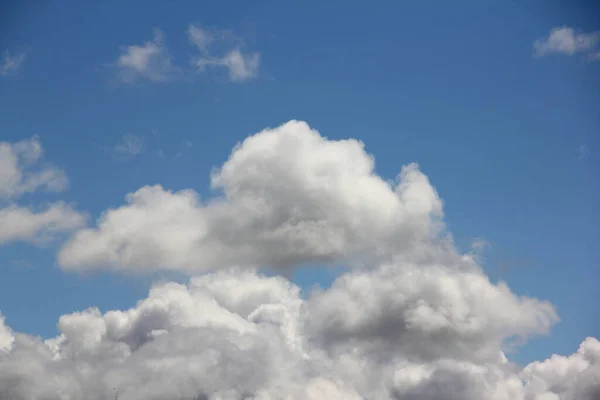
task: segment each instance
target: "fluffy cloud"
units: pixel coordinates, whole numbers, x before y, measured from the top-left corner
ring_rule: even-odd
[[[38,139],[34,137],[30,139],[14,143],[0,142],[0,245],[15,241],[28,241],[38,243],[45,242],[57,234],[67,232],[84,226],[86,221],[85,215],[78,212],[70,205],[63,202],[52,203],[42,207],[33,208],[20,206],[14,203],[16,199],[27,193],[31,193],[41,189],[46,191],[57,192],[65,190],[68,184],[68,179],[62,170],[50,164],[42,164],[43,156],[43,149]]]
[[[26,52],[21,52],[12,56],[9,51],[5,51],[2,57],[0,64],[0,76],[7,76],[16,73],[21,67],[25,60],[27,55]]]
[[[119,70],[119,79],[125,83],[134,83],[140,80],[148,80],[152,82],[164,82],[174,77],[178,72],[178,68],[173,65],[171,57],[164,43],[164,36],[161,30],[156,29],[154,33],[154,37],[152,41],[148,41],[141,45],[130,45],[123,49],[121,54],[114,64]]]
[[[553,28],[546,38],[536,40],[534,43],[534,51],[537,56],[542,56],[554,53],[573,55],[576,53],[592,51],[600,41],[600,32],[582,33],[576,33],[573,28],[561,27]]]
[[[235,40],[237,43],[234,47],[227,50],[221,55],[213,55],[209,48],[216,42],[222,41],[223,36],[228,36],[223,33],[224,32],[213,34],[195,25],[188,26],[188,36],[189,40],[197,49],[200,55],[191,60],[200,73],[208,67],[222,67],[228,70],[230,80],[239,82],[255,78],[258,74],[260,63],[260,54],[255,52],[246,53],[241,50],[241,44],[243,44],[239,39]]]
[[[363,144],[355,140],[332,141],[323,137],[304,122],[292,121],[274,129],[267,129],[247,138],[235,148],[226,163],[211,175],[212,187],[222,191],[222,195],[203,202],[193,190],[172,192],[160,186],[147,186],[127,195],[127,205],[105,211],[97,222],[97,227],[79,231],[60,252],[59,261],[64,268],[79,270],[97,267],[144,272],[155,269],[181,270],[192,273],[230,265],[265,266],[281,269],[308,262],[368,262],[402,252],[407,257],[433,257],[427,243],[436,238],[441,228],[442,202],[426,176],[413,164],[403,167],[395,183],[386,181],[374,173],[374,158],[365,152]]]
[[[540,399],[567,399],[571,400],[596,399],[600,398],[600,343],[596,338],[588,337],[581,344],[577,352],[568,357],[556,355],[542,362],[534,362],[525,367],[520,374],[521,378],[528,382],[530,389],[537,394]]]
[[[282,277],[266,277],[253,271],[234,269],[192,278],[188,284],[164,283],[155,285],[145,299],[129,310],[101,313],[94,308],[62,316],[57,324],[61,335],[47,340],[13,332],[0,323],[0,392],[12,399],[104,399],[113,397],[115,387],[121,400],[154,399],[229,399],[233,400],[320,399],[472,399],[511,400],[548,399],[591,400],[598,387],[599,341],[588,337],[577,354],[567,357],[557,356],[521,369],[503,358],[502,343],[513,335],[529,335],[545,332],[556,317],[548,303],[516,296],[503,285],[494,285],[468,264],[465,270],[449,268],[440,275],[438,266],[411,267],[400,264],[378,268],[369,273],[344,275],[330,288],[303,300],[299,288]],[[401,276],[386,282],[382,277],[394,270]]]

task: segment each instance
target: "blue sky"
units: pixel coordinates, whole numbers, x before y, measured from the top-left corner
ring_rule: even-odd
[[[375,156],[377,174],[393,180],[402,165],[417,161],[444,201],[445,220],[459,247],[466,251],[474,237],[489,241],[483,263],[492,279],[504,278],[514,292],[552,301],[561,319],[549,336],[532,340],[512,358],[524,363],[556,353],[571,354],[586,336],[600,336],[600,321],[594,316],[598,297],[599,225],[600,184],[597,178],[600,119],[600,61],[594,61],[593,47],[534,54],[534,41],[547,38],[553,28],[571,27],[577,35],[600,31],[600,22],[593,7],[559,2],[465,2],[448,7],[436,2],[383,2],[367,7],[361,2],[307,2],[294,6],[280,2],[144,2],[48,2],[24,2],[4,10],[0,48],[9,58],[26,55],[0,77],[0,141],[14,142],[38,135],[47,159],[66,171],[70,181],[68,191],[59,194],[39,192],[24,195],[18,202],[29,205],[65,199],[90,215],[92,222],[106,209],[122,205],[126,194],[146,185],[159,184],[171,190],[194,189],[203,197],[211,197],[210,171],[225,162],[235,144],[251,134],[296,118],[305,121],[330,139],[358,138],[365,143],[367,151]],[[58,316],[94,305],[104,310],[129,308],[143,298],[156,275],[137,277],[105,273],[80,274],[62,271],[56,263],[57,244],[38,246],[20,242],[0,246],[0,309],[14,330],[48,337],[55,336]],[[117,61],[129,46],[150,42],[159,28],[173,68],[153,79],[124,77]],[[204,70],[197,73],[189,60],[206,56],[188,40],[188,25],[208,28],[216,38]],[[260,64],[237,75],[218,57],[237,47],[245,54],[260,54]],[[329,273],[301,270],[295,278],[303,286],[330,280]],[[127,133],[141,146],[130,155],[117,157],[116,148]],[[504,273],[497,268],[503,259],[509,267]]]

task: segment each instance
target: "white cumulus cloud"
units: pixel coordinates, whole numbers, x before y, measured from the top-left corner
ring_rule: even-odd
[[[539,399],[549,399],[590,400],[600,398],[600,343],[596,338],[588,337],[581,344],[577,352],[569,356],[554,355],[547,360],[534,362],[526,366],[520,373],[520,377],[528,383],[531,390],[537,394]]]
[[[436,237],[441,228],[442,200],[415,163],[403,167],[395,182],[389,182],[374,174],[374,158],[365,152],[363,144],[356,140],[331,141],[323,137],[304,122],[292,121],[273,129],[267,129],[249,137],[235,148],[226,163],[211,175],[212,186],[223,194],[203,202],[194,190],[172,192],[158,185],[144,187],[126,196],[127,203],[119,208],[106,210],[97,221],[97,226],[77,232],[60,252],[59,261],[67,269],[105,268],[144,272],[161,269],[200,272],[229,265],[262,266],[285,268],[308,262],[371,261],[403,251],[414,256],[425,257],[430,255],[425,244]]]
[[[165,283],[154,285],[148,296],[131,309],[102,312],[94,308],[62,316],[58,322],[59,336],[46,340],[12,331],[2,324],[0,332],[0,391],[10,399],[111,399],[116,388],[120,400],[199,399],[312,400],[334,399],[429,400],[433,399],[514,400],[544,399],[593,400],[598,388],[598,340],[588,337],[577,354],[567,357],[559,356],[521,368],[505,360],[502,343],[514,335],[530,335],[545,332],[556,318],[552,307],[547,303],[514,295],[505,286],[492,284],[478,270],[449,268],[439,277],[440,267],[426,264],[417,268],[396,263],[359,275],[344,275],[330,288],[303,300],[299,288],[282,277],[266,277],[254,271],[231,269],[194,278],[187,284]],[[385,280],[383,275],[398,272],[398,279]]]
[[[141,273],[164,269],[182,271],[193,275],[187,283],[164,282],[154,284],[146,297],[130,309],[106,311],[90,308],[59,317],[58,336],[46,340],[15,331],[0,317],[0,394],[13,400],[103,400],[118,395],[119,400],[360,400],[596,400],[600,390],[600,343],[593,337],[584,338],[579,350],[570,356],[557,355],[522,367],[509,361],[505,354],[532,337],[548,334],[559,318],[551,302],[516,294],[503,282],[492,283],[478,264],[476,254],[459,252],[443,225],[442,199],[415,163],[403,167],[394,182],[376,175],[373,160],[359,140],[329,140],[303,122],[291,121],[276,128],[263,130],[238,143],[223,166],[214,170],[210,181],[219,194],[204,201],[192,190],[172,192],[159,186],[146,186],[128,195],[126,205],[104,211],[94,227],[79,230],[59,253],[62,267],[78,271],[99,268]],[[317,289],[303,295],[300,288],[282,276],[266,276],[260,266],[281,272],[303,263],[329,263],[349,266],[328,288]]]

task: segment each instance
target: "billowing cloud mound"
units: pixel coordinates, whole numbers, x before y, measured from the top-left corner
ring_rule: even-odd
[[[369,261],[400,252],[406,254],[419,248],[418,244],[435,238],[441,226],[442,202],[424,174],[413,164],[404,167],[395,183],[385,181],[374,173],[374,159],[365,152],[362,142],[354,140],[332,141],[323,137],[303,122],[292,121],[274,129],[267,129],[248,138],[236,147],[227,162],[212,174],[212,186],[223,191],[223,196],[203,203],[196,192],[187,190],[174,193],[159,186],[146,186],[127,196],[127,205],[106,211],[98,220],[97,227],[80,231],[61,251],[59,260],[63,267],[71,269],[102,267],[118,270],[148,271],[154,269],[170,269],[198,272],[230,265],[261,266],[284,268],[307,262]]]
[[[369,356],[388,358],[398,351],[404,357],[430,361],[444,357],[459,357],[473,361],[501,362],[502,356],[499,351],[504,339],[516,336],[524,337],[530,334],[546,333],[557,318],[551,305],[532,299],[515,297],[504,283],[493,286],[486,276],[476,269],[460,271],[452,267],[437,265],[416,265],[405,264],[380,267],[374,271],[346,274],[338,278],[331,289],[313,295],[309,302],[313,310],[309,323],[312,333],[326,345],[346,351],[350,348],[364,347]]]
[[[533,392],[542,393],[539,397],[544,400],[549,399],[600,399],[600,342],[595,338],[588,337],[581,344],[577,352],[569,357],[555,355],[542,362],[534,362],[527,366],[521,373],[521,377],[528,382]]]
[[[204,202],[191,190],[173,193],[158,186],[146,186],[127,196],[127,205],[104,212],[93,228],[80,229],[62,249],[58,258],[63,267],[74,270],[105,268],[120,271],[178,270],[197,275],[186,284],[162,283],[154,285],[147,297],[130,310],[105,312],[90,309],[60,317],[58,337],[46,340],[12,331],[0,317],[0,395],[16,400],[104,400],[118,395],[120,400],[505,400],[596,400],[600,391],[600,344],[596,338],[586,338],[577,353],[568,357],[558,356],[522,367],[510,363],[503,352],[532,336],[546,334],[559,319],[551,303],[514,294],[505,283],[491,283],[472,254],[460,254],[444,228],[442,202],[424,174],[413,164],[403,167],[395,183],[386,181],[374,174],[374,162],[357,140],[329,141],[302,122],[293,121],[251,136],[236,147],[226,163],[212,174],[212,185],[223,194]],[[268,277],[258,271],[266,266],[278,272],[303,263],[341,263],[350,267],[329,286],[301,297],[301,289],[283,277]]]
[[[507,338],[546,332],[557,317],[548,303],[513,295],[504,285],[492,285],[482,273],[472,269],[462,271],[431,265],[422,267],[390,265],[372,271],[346,274],[329,289],[302,300],[299,288],[282,277],[264,277],[253,271],[234,269],[194,278],[187,285],[168,283],[155,285],[147,297],[132,309],[101,314],[96,308],[62,316],[58,323],[61,335],[48,341],[10,331],[0,320],[0,392],[11,399],[108,399],[118,390],[120,400],[177,399],[299,399],[474,399],[512,400],[549,399],[592,399],[599,387],[600,342],[588,337],[577,354],[567,357],[556,356],[541,363],[533,363],[521,370],[504,359],[501,344]],[[393,270],[399,275],[387,281]]]
[[[59,192],[65,190],[68,184],[68,180],[64,171],[50,164],[42,164],[43,156],[43,148],[38,138],[33,138],[14,143],[0,142],[0,245],[16,241],[40,242],[48,240],[56,234],[70,231],[82,227],[86,221],[86,216],[74,210],[72,206],[63,202],[58,202],[37,208],[26,207],[15,204],[16,200],[26,194],[41,190],[52,192]]]

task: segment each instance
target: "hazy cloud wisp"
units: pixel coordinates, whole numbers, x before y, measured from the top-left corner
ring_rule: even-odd
[[[207,67],[223,67],[227,69],[231,81],[244,81],[253,78],[257,76],[260,64],[260,54],[255,52],[243,52],[241,48],[243,44],[242,40],[237,39],[233,48],[224,51],[222,55],[218,56],[213,55],[208,49],[218,41],[221,35],[214,35],[207,31],[195,25],[188,26],[188,35],[190,43],[196,46],[200,55],[192,59],[193,64],[197,68],[199,72],[203,72]]]
[[[534,54],[539,57],[551,54],[558,54],[573,55],[577,53],[587,53],[592,60],[599,53],[594,53],[595,49],[597,50],[597,46],[600,42],[600,32],[582,33],[578,33],[572,28],[564,26],[562,27],[553,28],[547,37],[534,41]]]
[[[145,42],[143,45],[130,45],[123,49],[121,54],[114,64],[118,68],[119,72],[118,78],[122,83],[132,84],[144,79],[154,82],[165,82],[174,78],[178,73],[179,69],[173,64],[172,59],[164,42],[164,33],[158,29],[155,29],[153,40]]]
[[[116,158],[128,158],[136,156],[142,154],[145,150],[146,146],[143,138],[142,138],[131,133],[128,133],[123,136],[118,144],[114,147],[113,152]]]
[[[0,76],[6,76],[14,74],[18,72],[22,66],[27,56],[27,52],[22,52],[12,55],[9,51],[5,51],[2,56],[0,64]]]
[[[244,43],[242,39],[226,32],[217,30],[209,31],[196,25],[190,25],[187,30],[188,42],[196,48],[198,55],[192,57],[190,63],[195,71],[189,71],[185,68],[176,65],[166,45],[163,31],[155,29],[154,38],[141,45],[130,45],[123,48],[117,60],[111,64],[118,69],[118,79],[121,83],[130,84],[145,81],[157,83],[171,81],[184,78],[193,78],[194,73],[203,72],[210,68],[222,68],[226,70],[231,82],[242,82],[257,77],[260,65],[260,54],[256,52],[248,52],[244,50]]]

